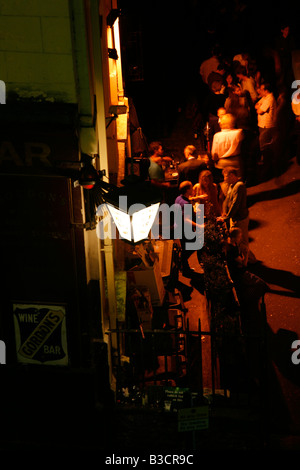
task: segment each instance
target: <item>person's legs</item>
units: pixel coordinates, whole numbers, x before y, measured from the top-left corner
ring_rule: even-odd
[[[190,275],[193,270],[190,268],[189,263],[188,261],[191,255],[193,254],[194,250],[190,250],[186,249],[186,242],[185,240],[181,240],[181,270],[183,275]]]
[[[267,176],[271,176],[273,172],[274,158],[275,133],[275,128],[259,128],[259,142],[261,157],[261,159],[259,163],[264,165],[264,172]]]
[[[248,231],[249,221],[249,217],[246,218],[238,221],[236,221],[230,220],[230,228],[237,227],[241,228],[242,236],[240,247],[241,252],[244,256],[245,261],[245,265],[247,265],[249,253],[249,240]]]

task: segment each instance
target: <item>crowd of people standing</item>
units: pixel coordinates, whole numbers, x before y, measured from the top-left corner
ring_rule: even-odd
[[[178,206],[183,218],[186,204],[190,205],[194,209],[188,214],[189,220],[184,219],[184,223],[188,223],[196,228],[198,211],[203,211],[203,221],[212,220],[217,223],[226,225],[228,231],[234,227],[239,227],[242,233],[240,248],[243,255],[245,264],[255,261],[255,256],[250,253],[248,235],[249,213],[247,205],[247,191],[245,183],[241,179],[238,169],[233,166],[227,166],[222,169],[223,179],[215,181],[213,171],[214,165],[208,154],[198,157],[195,146],[191,145],[186,146],[184,150],[185,160],[179,164],[176,170],[178,174],[177,183],[175,187],[172,183],[165,180],[163,167],[168,164],[168,157],[164,157],[164,150],[161,142],[152,142],[149,147],[157,150],[150,155],[149,177],[153,184],[161,187],[164,200],[173,203]],[[193,252],[185,249],[187,241],[183,236],[181,240],[182,256],[182,271],[188,278],[192,273],[187,260]],[[176,196],[171,202],[168,192]]]
[[[236,280],[237,265],[247,271],[247,266],[258,261],[249,248],[249,210],[247,206],[247,187],[258,184],[268,178],[279,177],[288,164],[291,153],[293,126],[299,122],[291,102],[291,87],[294,79],[292,63],[292,53],[295,46],[289,24],[282,24],[279,36],[269,52],[265,63],[245,50],[230,57],[222,51],[217,43],[212,46],[210,56],[201,63],[198,72],[199,93],[195,93],[193,101],[186,111],[192,126],[195,142],[187,142],[182,151],[182,160],[175,169],[174,161],[165,155],[161,141],[150,142],[148,153],[150,165],[148,175],[154,185],[161,187],[165,202],[177,204],[183,214],[185,205],[192,205],[195,216],[199,210],[204,210],[205,220],[213,220],[218,224],[225,226],[228,232],[228,263]],[[193,275],[188,261],[191,254],[186,248],[186,240],[182,239],[182,273],[188,277]],[[170,164],[178,174],[177,185],[165,179],[165,170]],[[189,220],[190,225],[197,222]]]
[[[164,201],[169,201],[175,207],[174,226],[178,224],[183,228],[179,241],[181,248],[181,261],[178,267],[184,277],[195,280],[199,273],[199,268],[206,270],[202,263],[202,256],[203,244],[198,249],[196,241],[201,229],[205,232],[205,224],[212,224],[223,234],[220,243],[220,248],[223,253],[223,258],[234,286],[243,305],[247,305],[249,300],[258,299],[268,288],[265,282],[249,271],[249,265],[257,262],[256,257],[249,247],[249,210],[247,204],[247,188],[240,175],[239,169],[234,166],[226,166],[221,170],[222,178],[214,179],[214,163],[207,153],[198,157],[195,146],[187,145],[184,149],[184,161],[177,166],[176,170],[178,174],[177,186],[165,180],[163,167],[168,166],[168,157],[164,157],[164,150],[161,142],[152,142],[149,147],[156,150],[150,157],[149,176],[153,184],[161,187]],[[195,251],[197,255],[198,267],[190,264],[190,259]],[[157,172],[153,173],[154,159],[159,168]],[[170,194],[177,196],[170,199]]]
[[[199,71],[201,79],[199,85],[201,92],[194,104],[195,115],[194,122],[195,134],[203,136],[203,130],[207,124],[210,132],[208,146],[205,138],[202,137],[201,146],[211,148],[214,143],[223,138],[218,132],[224,132],[224,124],[220,119],[220,114],[226,113],[231,115],[230,134],[235,147],[226,149],[226,153],[222,154],[222,149],[212,148],[212,158],[219,161],[219,165],[226,164],[221,158],[235,156],[243,180],[247,185],[259,183],[266,178],[279,176],[286,167],[293,139],[291,137],[296,129],[294,125],[297,118],[291,104],[292,86],[295,79],[294,74],[292,56],[297,47],[289,23],[282,23],[278,37],[263,59],[261,55],[257,58],[246,51],[231,57],[226,56],[217,44],[212,48],[210,56],[201,63]],[[234,133],[240,135],[233,137]],[[234,148],[239,144],[239,149]]]

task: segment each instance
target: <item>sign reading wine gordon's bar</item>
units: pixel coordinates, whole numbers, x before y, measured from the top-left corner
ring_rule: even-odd
[[[18,304],[14,304],[13,308],[16,342],[17,356],[18,362],[25,363],[35,363],[49,365],[68,365],[68,360],[66,326],[66,311],[64,306],[58,305]]]

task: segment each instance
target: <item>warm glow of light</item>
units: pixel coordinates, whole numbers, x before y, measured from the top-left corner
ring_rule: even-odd
[[[107,29],[107,47],[110,48],[115,48],[114,43],[113,39],[114,39],[113,33],[113,29],[109,27]]]
[[[119,25],[119,18],[117,18],[115,22],[113,27],[114,33],[115,46],[119,54],[120,50],[120,42]]]
[[[118,17],[114,24],[113,30],[114,38],[114,43],[119,59],[116,64],[117,68],[118,91],[118,95],[120,100],[124,95],[123,82],[122,75],[122,71],[121,50],[120,38],[119,23],[119,19]]]
[[[126,140],[127,138],[128,117],[128,116],[126,115],[128,114],[122,114],[118,116],[116,124],[117,128],[117,139],[120,140]]]

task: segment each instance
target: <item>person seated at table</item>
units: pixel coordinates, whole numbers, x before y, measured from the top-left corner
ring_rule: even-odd
[[[202,170],[206,169],[206,165],[203,161],[198,159],[197,151],[195,146],[191,145],[187,145],[184,149],[184,153],[185,161],[178,165],[178,182],[179,186],[183,181],[190,181],[194,186],[198,181],[199,175]]]
[[[165,157],[163,147],[161,142],[156,141],[150,143],[149,148],[149,161],[148,176],[150,180],[152,185],[162,192],[162,198],[165,199],[164,191],[170,189],[171,183],[165,180],[165,173],[163,167],[163,162],[171,160],[170,157]]]

